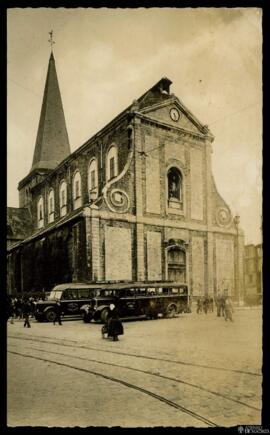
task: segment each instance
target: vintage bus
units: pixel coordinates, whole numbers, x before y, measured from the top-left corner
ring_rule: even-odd
[[[189,298],[187,285],[182,283],[162,282],[140,282],[134,283],[128,282],[84,283],[76,283],[59,284],[53,288],[47,300],[37,302],[35,306],[35,317],[37,321],[54,321],[56,316],[56,302],[59,301],[61,306],[62,315],[66,317],[81,316],[86,323],[92,320],[105,322],[107,318],[110,304],[114,303],[117,307],[120,317],[137,317],[158,318],[159,314],[165,317],[172,317],[177,314],[183,312],[189,312]]]
[[[34,314],[37,321],[47,321],[51,322],[55,320],[56,316],[56,304],[59,300],[61,307],[62,316],[80,316],[80,308],[87,303],[90,303],[95,294],[96,290],[100,287],[96,284],[76,283],[66,283],[57,285],[53,288],[48,297],[45,301],[40,301],[36,302]]]
[[[108,316],[110,304],[114,304],[117,308],[120,318],[135,317],[143,317],[151,319],[156,319],[159,317],[173,317],[177,314],[185,312],[190,312],[190,307],[188,289],[187,285],[182,283],[166,282],[135,282],[131,283],[105,283],[101,285],[94,291],[94,295],[91,302],[81,306],[80,311],[84,322],[88,323],[92,320],[97,321],[106,322]]]

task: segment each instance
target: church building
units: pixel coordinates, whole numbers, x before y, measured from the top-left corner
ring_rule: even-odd
[[[191,295],[212,295],[218,290],[227,290],[236,301],[240,301],[243,294],[243,257],[244,237],[239,225],[239,216],[233,217],[229,207],[217,191],[211,169],[212,145],[214,138],[207,126],[203,125],[171,91],[172,80],[163,77],[75,151],[71,153],[53,53],[51,53],[49,63],[31,171],[19,182],[19,208],[8,209],[8,271],[7,284],[9,293],[51,289],[56,284],[67,282],[90,282],[120,280],[137,281],[169,280],[187,283]]]

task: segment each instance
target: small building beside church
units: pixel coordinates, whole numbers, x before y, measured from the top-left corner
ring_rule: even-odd
[[[227,290],[237,302],[243,297],[243,257],[244,237],[237,217],[233,217],[230,209],[217,190],[212,173],[211,158],[214,138],[207,126],[203,125],[171,91],[172,82],[167,77],[162,78],[109,123],[71,154],[53,53],[50,57],[31,171],[19,183],[19,209],[13,209],[13,216],[20,220],[25,232],[20,239],[10,241],[8,248],[8,273],[7,286],[10,293],[38,290],[49,290],[56,284],[72,281],[85,281],[90,282],[120,280],[136,281],[167,280],[187,282],[191,295],[197,296]]]
[[[262,303],[262,244],[256,244],[258,245],[251,244],[247,244],[244,249],[244,300],[245,304],[250,305],[257,305]]]

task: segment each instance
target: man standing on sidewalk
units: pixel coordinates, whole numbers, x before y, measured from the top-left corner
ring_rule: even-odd
[[[57,300],[55,309],[56,315],[56,316],[53,322],[55,326],[55,322],[58,321],[58,324],[61,325],[62,325],[61,318],[62,311],[61,310],[61,305],[59,301],[58,302]]]

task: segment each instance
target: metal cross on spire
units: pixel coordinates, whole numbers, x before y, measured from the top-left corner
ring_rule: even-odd
[[[50,36],[50,39],[48,41],[51,45],[51,51],[53,48],[53,44],[55,44],[55,41],[53,41],[53,30],[49,31],[51,32],[48,32]]]

